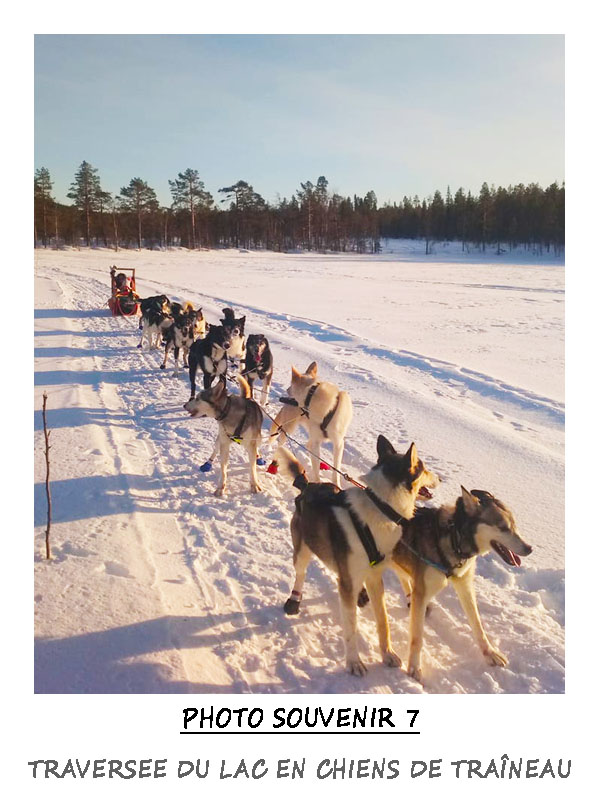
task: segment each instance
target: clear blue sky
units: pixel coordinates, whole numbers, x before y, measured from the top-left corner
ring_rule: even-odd
[[[497,185],[536,182],[546,185],[564,177],[564,36],[532,35],[396,35],[218,36],[42,35],[35,38],[35,166],[50,169],[56,198],[63,202],[77,166],[85,159],[98,168],[103,189],[116,193],[135,176],[148,181],[163,204],[170,204],[168,180],[189,167],[196,169],[216,199],[217,189],[243,178],[268,200],[292,195],[302,182],[326,175],[332,189],[344,195],[374,190],[380,203],[462,186],[477,192],[484,180]]]

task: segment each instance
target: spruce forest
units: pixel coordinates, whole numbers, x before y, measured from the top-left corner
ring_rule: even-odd
[[[461,241],[464,249],[494,250],[500,254],[522,245],[536,252],[563,253],[565,232],[565,187],[555,182],[545,189],[534,183],[497,188],[484,182],[477,196],[460,188],[453,193],[436,191],[426,198],[404,196],[401,201],[380,205],[374,192],[346,197],[330,192],[326,177],[302,183],[294,195],[270,204],[243,179],[218,190],[216,199],[206,189],[197,170],[189,168],[169,182],[172,204],[161,207],[154,190],[143,178],[135,177],[115,195],[103,190],[98,170],[84,160],[76,172],[68,194],[71,205],[59,203],[52,197],[53,183],[48,168],[37,168],[34,179],[34,241],[36,247],[59,247],[162,248],[174,247],[199,248],[231,247],[286,252],[297,250],[378,253],[386,238],[420,239],[427,254],[436,241]]]

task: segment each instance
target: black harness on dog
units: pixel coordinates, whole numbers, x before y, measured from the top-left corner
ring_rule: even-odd
[[[370,566],[374,567],[385,559],[378,549],[371,530],[368,525],[361,520],[344,497],[339,505],[347,511],[354,526],[356,532],[368,556]]]
[[[439,562],[429,559],[401,538],[399,542],[420,560],[442,572],[448,577],[452,577],[456,570],[460,569],[468,559],[477,554],[477,550],[474,539],[475,527],[464,510],[464,504],[459,500],[454,516],[441,529],[437,513],[433,519],[435,526],[435,544]],[[365,492],[381,513],[397,525],[403,528],[411,522],[400,515],[388,504],[377,496],[370,488],[366,487]],[[441,546],[441,538],[444,533],[449,535],[452,549],[461,560],[457,563],[451,564],[447,558]],[[429,512],[429,509],[416,509],[415,517]]]
[[[316,391],[321,384],[316,382],[309,389],[303,404],[301,406],[294,398],[284,397],[280,397],[280,402],[289,405],[300,407],[302,416],[305,416],[310,419],[309,412],[309,406]],[[338,409],[340,398],[340,393],[338,393],[335,403],[332,409],[327,413],[319,426],[325,438],[328,438],[327,428]]]

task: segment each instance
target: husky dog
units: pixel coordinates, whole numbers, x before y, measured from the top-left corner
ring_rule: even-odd
[[[165,370],[170,350],[174,350],[175,368],[174,375],[178,374],[179,368],[179,353],[181,348],[183,351],[183,363],[184,367],[188,368],[188,354],[195,338],[195,325],[196,321],[195,312],[179,312],[170,327],[164,331],[165,347],[164,359],[160,366],[160,368]]]
[[[250,469],[250,486],[253,493],[261,492],[261,488],[258,483],[256,471],[256,460],[261,437],[261,429],[263,417],[260,407],[250,397],[250,390],[247,382],[240,376],[238,380],[242,392],[241,396],[228,395],[225,382],[219,380],[214,387],[199,392],[196,398],[190,399],[183,407],[193,417],[212,417],[219,422],[219,430],[214,449],[208,461],[212,463],[219,450],[221,466],[221,482],[214,494],[219,497],[225,494],[230,445],[232,441],[243,445],[248,453]]]
[[[189,353],[189,373],[191,389],[190,399],[194,399],[196,392],[196,373],[199,366],[203,374],[203,385],[205,390],[210,388],[215,377],[224,382],[226,378],[228,357],[241,359],[244,353],[245,345],[245,338],[244,331],[245,317],[236,320],[233,310],[227,307],[223,312],[224,316],[220,326],[210,325],[206,336],[202,339],[197,339],[191,347]]]
[[[250,386],[251,396],[254,397],[253,390],[254,381],[258,380],[262,381],[261,403],[264,407],[268,401],[269,391],[273,375],[273,359],[267,338],[262,334],[251,334],[247,337],[245,358],[241,364],[242,373]]]
[[[182,304],[175,302],[171,302],[171,312],[176,322],[180,315],[185,314],[189,316],[193,320],[194,330],[194,339],[198,338],[202,338],[207,334],[208,325],[203,315],[202,309],[195,310],[192,303],[188,301]]]
[[[287,614],[298,614],[306,570],[313,553],[336,574],[339,588],[347,668],[351,674],[362,676],[367,670],[358,654],[356,605],[365,584],[373,604],[383,662],[390,667],[400,667],[401,660],[392,649],[384,599],[382,575],[383,568],[392,566],[391,557],[401,533],[397,520],[393,522],[381,511],[380,506],[390,509],[398,518],[410,519],[413,515],[417,496],[428,487],[437,485],[439,478],[423,466],[413,442],[404,454],[398,453],[383,435],[377,439],[377,463],[362,479],[367,489],[356,488],[340,491],[332,484],[309,483],[299,462],[282,446],[276,453],[284,469],[294,476],[293,486],[301,491],[295,501],[296,509],[291,521],[295,583],[284,609]]]
[[[142,348],[146,340],[150,349],[158,349],[168,328],[173,324],[173,317],[162,311],[151,309],[146,312],[142,318],[142,332],[140,341],[138,348]]]
[[[352,403],[348,394],[330,382],[317,382],[317,363],[312,361],[305,373],[301,373],[292,366],[291,384],[287,391],[295,405],[285,404],[272,424],[271,429],[272,436],[281,430],[278,440],[282,445],[286,433],[292,433],[299,423],[308,430],[308,440],[307,447],[311,452],[312,477],[317,483],[320,478],[320,444],[330,438],[333,446],[333,464],[336,470],[341,469],[345,436],[352,418]],[[341,487],[339,473],[335,471],[333,480],[337,487]],[[276,469],[277,459],[273,463]]]
[[[425,614],[428,604],[438,592],[450,582],[456,592],[478,645],[489,664],[504,666],[508,663],[507,658],[492,646],[483,629],[477,606],[473,582],[477,557],[494,549],[505,562],[512,566],[520,566],[520,556],[528,556],[533,549],[519,537],[513,515],[502,502],[486,491],[476,490],[468,491],[461,486],[462,494],[453,507],[419,508],[414,517],[402,523],[403,534],[393,550],[394,567],[409,585],[411,589],[408,673],[421,682],[421,655]]]
[[[172,324],[171,305],[166,295],[160,295],[142,299],[140,303],[141,316],[139,326],[141,333],[140,343],[136,346],[141,349],[147,340],[150,349],[154,349],[158,348],[163,332]]]

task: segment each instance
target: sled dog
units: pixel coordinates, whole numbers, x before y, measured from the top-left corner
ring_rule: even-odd
[[[183,363],[184,367],[188,367],[188,358],[189,350],[193,343],[195,338],[195,332],[196,318],[194,310],[186,313],[181,312],[176,315],[171,325],[164,331],[165,349],[163,361],[160,366],[161,370],[166,368],[169,353],[173,348],[175,363],[175,369],[174,374],[177,374],[179,370],[179,351],[183,350]]]
[[[280,430],[278,444],[283,444],[286,433],[292,434],[299,424],[308,429],[308,440],[307,447],[311,452],[312,479],[317,483],[320,478],[320,448],[322,441],[331,440],[333,448],[333,465],[337,471],[341,468],[344,449],[345,436],[352,418],[352,403],[349,395],[331,383],[317,380],[317,362],[312,362],[303,374],[292,366],[291,384],[287,391],[294,404],[284,404],[271,427],[272,437]],[[333,477],[334,484],[340,489],[340,474],[336,471]]]
[[[254,397],[253,389],[253,385],[256,380],[262,380],[261,405],[266,405],[268,398],[273,375],[273,359],[267,338],[262,334],[251,334],[247,336],[245,358],[241,363],[241,367],[242,373],[250,386],[251,396]]]
[[[236,319],[233,310],[227,307],[223,311],[224,317],[219,326],[209,325],[207,335],[202,339],[197,339],[191,347],[189,353],[190,399],[194,399],[196,392],[196,373],[199,366],[203,375],[203,386],[205,390],[210,388],[215,377],[225,382],[226,377],[228,357],[242,359],[245,348],[245,337],[244,333],[245,317]]]
[[[377,464],[361,479],[368,489],[353,488],[343,491],[329,483],[309,483],[301,465],[287,449],[281,446],[276,454],[284,470],[294,477],[293,485],[301,491],[295,501],[296,509],[291,521],[295,583],[284,609],[287,614],[298,614],[306,570],[313,553],[335,573],[338,582],[347,668],[351,674],[361,676],[367,671],[358,654],[356,605],[365,584],[373,605],[383,663],[391,667],[401,666],[401,660],[392,649],[385,606],[382,575],[383,568],[392,566],[392,554],[402,531],[381,511],[381,507],[389,509],[399,518],[410,519],[414,512],[417,495],[438,484],[438,477],[424,466],[413,443],[404,454],[398,453],[386,438],[380,434],[377,441]]]
[[[142,333],[138,347],[144,347],[144,342],[148,342],[148,346],[150,350],[156,350],[160,344],[164,333],[173,323],[173,318],[171,315],[171,305],[166,295],[162,294],[155,297],[149,297],[141,301],[142,317],[140,323],[142,329]]]
[[[261,438],[262,412],[258,404],[251,399],[248,383],[240,376],[238,380],[242,392],[241,396],[228,395],[225,381],[218,381],[214,387],[199,392],[196,398],[190,399],[183,407],[193,417],[211,417],[217,420],[219,424],[218,436],[210,460],[211,464],[219,451],[221,467],[221,481],[214,494],[219,497],[225,494],[230,447],[232,442],[242,444],[248,453],[250,472],[250,486],[253,493],[261,492],[261,488],[258,483],[256,471],[256,460]]]
[[[402,522],[402,536],[393,550],[392,558],[395,568],[409,585],[410,595],[410,616],[408,673],[421,682],[421,655],[425,614],[429,602],[450,582],[458,597],[478,645],[489,664],[504,666],[508,663],[506,656],[492,646],[482,626],[477,605],[473,582],[477,557],[493,549],[509,566],[520,566],[520,556],[528,556],[533,548],[524,542],[518,534],[514,517],[508,508],[490,493],[480,490],[468,491],[461,486],[462,493],[454,505],[435,508],[419,508],[414,517]]]
[[[203,338],[207,332],[208,325],[203,315],[202,308],[195,310],[191,302],[186,302],[182,304],[177,302],[171,302],[171,311],[172,315],[176,321],[180,315],[186,314],[193,320],[194,326],[194,339],[199,338]]]

